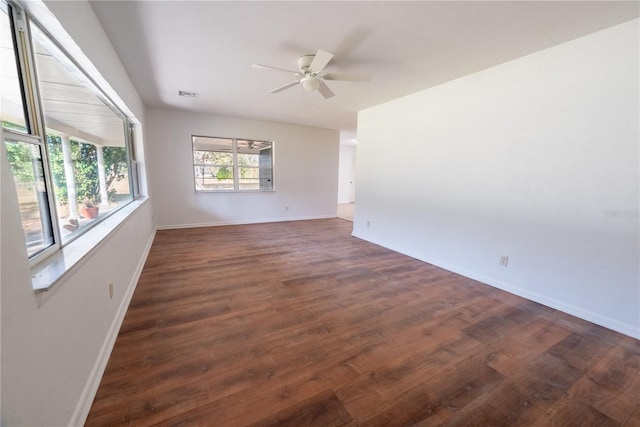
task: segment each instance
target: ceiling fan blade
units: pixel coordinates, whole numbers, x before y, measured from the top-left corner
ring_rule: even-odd
[[[320,85],[318,89],[318,90],[322,95],[325,99],[326,99],[330,98],[334,96],[334,94],[331,90],[324,82],[325,81],[320,80]]]
[[[321,77],[326,80],[337,81],[365,82],[369,82],[371,79],[371,75],[367,73],[365,74],[356,74],[334,73],[328,73]]]
[[[299,84],[299,80],[296,80],[285,85],[270,91],[270,93],[278,93],[296,85]]]
[[[297,71],[290,70],[259,64],[252,64],[252,67],[258,69],[266,69],[273,70],[290,74],[298,76],[302,76],[302,74]]]
[[[332,53],[319,49],[316,54],[314,58],[311,63],[309,68],[315,73],[319,72],[330,62],[334,55]]]

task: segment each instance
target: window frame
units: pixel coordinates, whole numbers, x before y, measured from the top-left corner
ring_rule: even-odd
[[[1,8],[8,16],[22,99],[24,104],[25,124],[26,132],[21,131],[2,126],[3,137],[1,149],[5,149],[6,140],[37,145],[40,149],[47,199],[48,223],[53,235],[53,242],[46,248],[28,257],[29,265],[32,269],[76,240],[90,233],[95,226],[101,224],[111,216],[140,198],[136,154],[134,149],[136,124],[127,114],[122,111],[67,50],[63,48],[53,35],[36,19],[25,11],[19,4],[10,0],[1,0]],[[63,241],[60,231],[60,222],[56,203],[47,137],[46,123],[36,62],[31,25],[35,25],[64,59],[75,67],[85,81],[85,87],[90,90],[117,116],[122,120],[122,130],[127,159],[127,178],[131,199],[104,214],[99,221],[90,223],[79,233]],[[44,210],[39,206],[41,213]]]
[[[47,199],[47,210],[49,214],[46,218],[53,235],[53,243],[28,257],[30,268],[60,250],[60,240],[53,189],[46,138],[42,131],[44,129],[38,82],[36,77],[34,57],[32,49],[30,24],[25,11],[20,7],[8,1],[2,1],[2,9],[7,13],[10,25],[12,41],[23,103],[26,133],[2,126],[3,136],[2,145],[4,150],[7,139],[36,145],[40,149]],[[41,213],[44,211],[43,207],[39,206]]]
[[[42,220],[47,222],[46,227],[51,230],[52,238],[52,242],[42,249],[29,256],[29,266],[32,267],[42,260],[59,250],[59,231],[55,219],[55,202],[53,198],[52,184],[46,148],[46,143],[42,143],[42,138],[34,135],[27,134],[7,128],[2,129],[3,135],[2,142],[4,150],[8,141],[14,141],[34,145],[40,150],[46,193],[47,208],[43,209],[43,206],[38,205],[41,214]],[[42,215],[45,210],[49,215]],[[25,240],[25,249],[27,244]]]
[[[191,134],[191,150],[193,183],[195,194],[201,194],[214,193],[218,194],[223,193],[264,193],[275,192],[275,141],[251,138],[227,137]],[[196,150],[195,146],[196,142],[196,138],[207,138],[225,140],[230,140],[232,143],[232,165],[212,164],[204,164],[196,163],[195,156],[195,151],[206,151],[204,150]],[[233,189],[198,189],[197,184],[196,167],[221,167],[223,166],[231,166],[233,178]],[[259,166],[244,166],[239,164],[238,159],[238,141],[250,141],[270,144],[271,154],[271,164],[270,168],[262,168]],[[240,169],[244,167],[250,168],[258,170],[258,174],[261,169],[269,169],[271,172],[271,188],[267,189],[254,188],[246,189],[240,189],[240,182],[241,178]]]

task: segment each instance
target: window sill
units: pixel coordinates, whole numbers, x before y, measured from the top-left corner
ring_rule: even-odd
[[[49,291],[66,275],[80,267],[88,255],[99,247],[108,238],[110,234],[117,230],[131,214],[147,201],[149,197],[140,197],[122,208],[78,238],[62,248],[40,263],[31,268],[33,290],[38,293]]]
[[[250,194],[275,193],[275,188],[270,190],[196,190],[195,193],[196,195],[219,194]]]

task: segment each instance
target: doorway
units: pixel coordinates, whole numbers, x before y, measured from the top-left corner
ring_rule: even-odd
[[[356,155],[356,146],[353,139],[346,142],[341,141],[339,157],[339,176],[338,200],[337,217],[348,220],[353,222],[355,207],[355,189]]]

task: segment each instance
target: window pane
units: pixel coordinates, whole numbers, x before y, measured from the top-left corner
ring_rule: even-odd
[[[238,153],[238,162],[239,166],[258,166],[259,164],[259,154],[242,154]]]
[[[265,191],[273,190],[272,174],[273,162],[273,143],[262,141],[239,139],[196,136],[192,136],[195,186],[196,191],[212,191],[225,190],[233,191],[248,190]]]
[[[224,138],[205,137],[199,136],[192,136],[193,150],[196,151],[205,151],[220,152],[233,153],[233,140]]]
[[[271,143],[264,143],[268,145],[261,149],[259,157],[259,161],[260,169],[259,174],[260,182],[259,186],[261,190],[273,190],[273,147]]]
[[[3,10],[0,17],[0,50],[1,76],[0,91],[1,97],[0,102],[1,118],[3,127],[17,130],[27,132],[24,104],[16,60],[16,54],[13,43],[10,21],[7,11]]]
[[[233,154],[225,152],[198,151],[194,151],[194,164],[209,165],[233,165]]]
[[[242,140],[237,140],[238,164],[240,171],[239,190],[273,190],[272,177],[272,143],[264,141]],[[248,166],[252,166],[260,168],[245,168]]]
[[[37,145],[24,142],[7,140],[5,144],[11,171],[13,175],[18,197],[26,243],[29,257],[36,254],[53,244],[53,237],[45,182],[41,152],[41,148]]]
[[[42,101],[47,137],[47,145],[60,233],[63,244],[104,218],[107,214],[132,200],[132,195],[129,177],[129,156],[127,146],[125,121],[82,73],[37,27],[33,25],[35,59]]]
[[[259,180],[259,168],[244,167],[240,167],[239,170],[240,175],[239,184],[239,188],[242,190],[248,190],[252,189],[256,190],[260,189]]]
[[[238,149],[238,153],[253,153],[255,154],[259,153],[265,149],[271,148],[272,143],[264,141],[244,140],[237,140]]]
[[[195,166],[195,178],[196,190],[203,191],[234,190],[233,167],[222,167]]]

